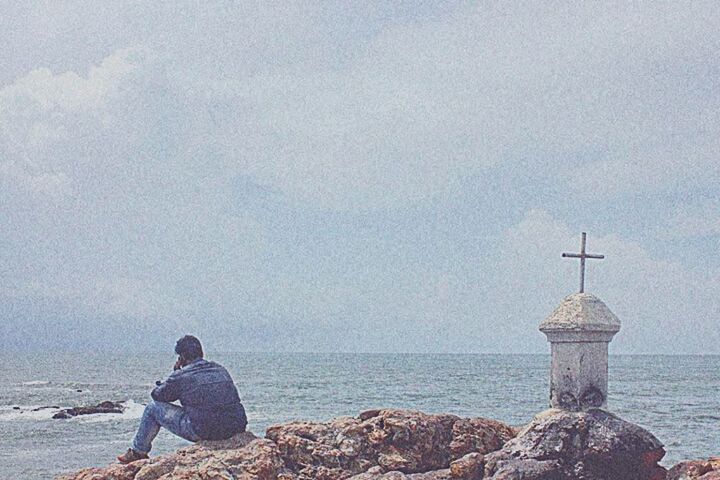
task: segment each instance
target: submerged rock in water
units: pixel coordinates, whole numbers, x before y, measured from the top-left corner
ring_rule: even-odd
[[[496,480],[516,479],[537,480],[608,480],[612,479],[635,480],[665,480],[666,470],[657,463],[664,455],[663,445],[650,433],[640,427],[602,410],[593,410],[585,412],[571,412],[559,410],[550,410],[539,415],[511,441],[498,451],[486,456],[485,478]]]
[[[94,406],[84,406],[71,408],[62,410],[53,415],[52,419],[66,419],[81,415],[85,415],[101,413],[123,413],[125,407],[119,402],[104,401]]]

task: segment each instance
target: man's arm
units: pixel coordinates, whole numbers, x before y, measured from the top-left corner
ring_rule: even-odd
[[[156,401],[167,402],[172,402],[179,399],[181,382],[180,380],[181,370],[175,370],[168,378],[165,382],[161,383],[154,388],[151,393],[151,397]]]

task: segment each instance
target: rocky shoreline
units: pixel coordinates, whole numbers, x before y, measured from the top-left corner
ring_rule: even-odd
[[[523,480],[561,480],[565,479],[606,480],[720,480],[720,459],[684,462],[668,470],[658,464],[665,453],[661,443],[649,432],[603,410],[580,412],[549,410],[540,414],[521,430],[493,420],[478,418],[463,418],[448,414],[433,415],[409,410],[384,409],[362,412],[356,417],[340,417],[325,423],[295,422],[269,427],[264,439],[247,432],[225,441],[201,442],[169,454],[127,465],[114,464],[103,468],[87,468],[74,473],[58,476],[57,480],[319,480]]]

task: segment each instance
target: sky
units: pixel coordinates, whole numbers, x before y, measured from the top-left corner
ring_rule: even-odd
[[[544,353],[549,348],[537,325],[578,285],[578,262],[560,256],[579,249],[581,232],[588,232],[588,251],[607,258],[587,261],[586,290],[602,299],[624,325],[609,348],[615,353],[720,354],[720,5],[716,2],[332,2],[0,2],[0,332],[5,350],[169,351],[178,337],[189,332],[203,340],[206,351],[304,351],[458,353]]]

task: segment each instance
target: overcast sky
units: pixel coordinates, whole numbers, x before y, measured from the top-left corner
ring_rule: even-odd
[[[720,5],[716,2],[437,2],[278,2],[275,8],[268,2],[0,2],[0,330],[4,349],[168,350],[184,332],[199,335],[208,350],[476,352],[548,352],[539,324],[565,296],[578,289],[578,261],[560,258],[563,251],[578,251],[581,231],[588,231],[588,251],[607,255],[603,261],[589,261],[586,290],[601,297],[624,323],[611,348],[616,353],[720,353]]]

